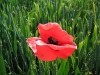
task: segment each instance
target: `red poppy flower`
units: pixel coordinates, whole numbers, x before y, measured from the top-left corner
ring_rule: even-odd
[[[38,37],[32,37],[27,39],[27,42],[34,53],[38,58],[44,61],[49,61],[56,60],[56,58],[60,58],[65,59],[72,55],[72,54],[77,47],[75,43],[72,41],[75,39],[64,30],[62,30],[62,29],[58,23],[49,23],[45,24],[40,24],[39,23],[38,28],[40,35],[39,39]]]

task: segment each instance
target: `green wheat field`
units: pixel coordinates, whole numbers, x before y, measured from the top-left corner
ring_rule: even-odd
[[[100,0],[0,0],[0,75],[100,75]],[[28,46],[26,42],[26,39],[30,37],[38,37],[39,35],[37,28],[37,25],[40,23],[44,24],[50,22],[56,22],[60,24],[63,29],[73,36],[74,36],[74,40],[77,45],[77,49],[72,55],[72,56],[65,60],[57,58],[59,59],[50,62],[46,62],[42,61],[35,57],[34,53],[32,51]]]

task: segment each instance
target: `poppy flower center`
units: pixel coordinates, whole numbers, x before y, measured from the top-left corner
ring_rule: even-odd
[[[50,36],[48,39],[48,42],[51,44],[58,45],[58,41]]]

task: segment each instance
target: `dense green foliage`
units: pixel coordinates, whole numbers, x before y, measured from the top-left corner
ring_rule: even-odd
[[[100,1],[98,0],[0,0],[0,75],[100,75],[100,27]],[[46,23],[49,22],[55,22],[59,23],[62,27],[64,29],[70,34],[74,36],[76,44],[77,44],[78,48],[74,53],[72,56],[65,60],[59,59],[55,61],[49,62],[44,62],[35,57],[33,53],[26,43],[26,39],[30,37],[37,36],[38,36],[37,25],[40,23]]]

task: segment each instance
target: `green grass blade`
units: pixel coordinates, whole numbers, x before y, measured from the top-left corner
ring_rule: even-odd
[[[65,61],[62,61],[58,71],[58,75],[63,75],[65,67],[66,67],[66,64],[67,60],[63,60]]]
[[[4,59],[2,53],[2,42],[0,38],[0,75],[6,75],[6,69],[5,66],[6,68],[4,61]]]

